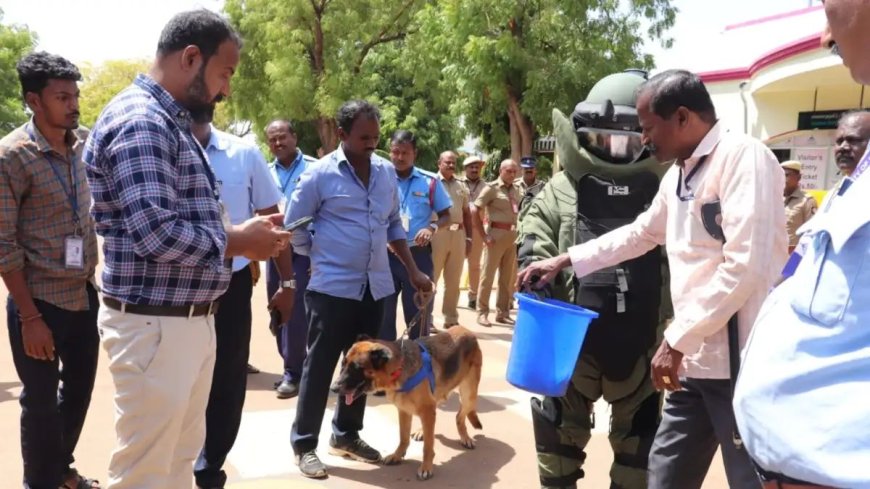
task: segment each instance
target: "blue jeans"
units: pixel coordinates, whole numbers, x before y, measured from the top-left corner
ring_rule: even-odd
[[[394,254],[389,253],[389,262],[396,290],[397,291],[384,299],[384,319],[378,335],[379,339],[393,341],[397,339],[397,314],[398,298],[401,293],[405,324],[406,328],[418,312],[418,309],[414,302],[414,296],[416,292],[410,281],[407,271],[402,263]],[[410,250],[417,267],[422,272],[431,278],[433,276],[434,266],[430,246],[412,246]],[[409,333],[409,338],[415,339],[421,336],[428,336],[429,328],[422,332],[419,322]],[[431,301],[426,312],[427,325],[431,323],[432,309]]]

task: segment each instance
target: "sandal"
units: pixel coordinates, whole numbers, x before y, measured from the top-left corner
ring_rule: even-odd
[[[80,475],[76,469],[71,469],[67,474],[67,481],[62,484],[58,489],[101,489],[101,487],[98,480],[86,478]]]

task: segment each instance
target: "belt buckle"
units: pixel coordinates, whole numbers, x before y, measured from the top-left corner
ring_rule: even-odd
[[[454,223],[449,226],[449,230],[451,231],[455,231],[459,230],[459,224]]]
[[[510,231],[514,231],[516,230],[516,226],[515,224],[511,224],[510,227]]]

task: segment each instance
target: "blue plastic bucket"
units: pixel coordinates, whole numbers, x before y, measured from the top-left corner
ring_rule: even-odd
[[[565,394],[572,375],[590,322],[598,317],[598,313],[578,306],[551,299],[542,300],[530,294],[519,293],[514,295],[518,301],[518,311],[506,375],[508,382],[521,389],[538,394],[557,397]]]

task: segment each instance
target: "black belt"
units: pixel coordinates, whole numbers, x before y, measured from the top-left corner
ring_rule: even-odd
[[[217,301],[205,304],[186,306],[162,306],[146,305],[126,304],[114,299],[108,297],[104,297],[102,302],[108,307],[119,312],[150,316],[187,317],[189,318],[197,316],[208,316],[216,313],[218,308]]]

